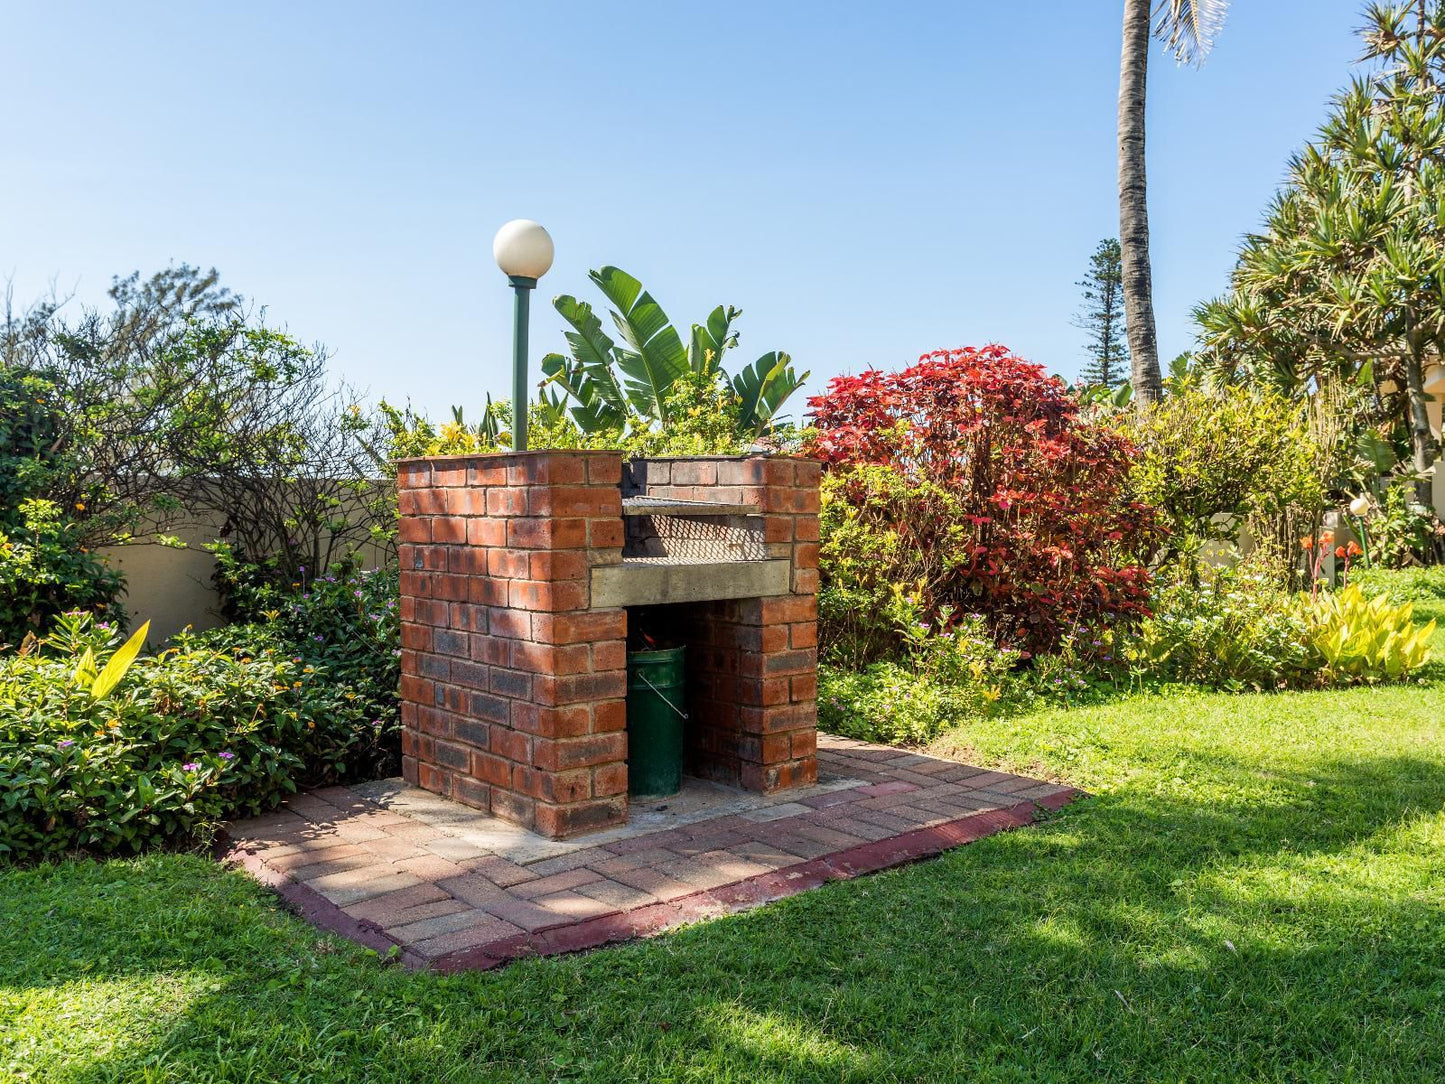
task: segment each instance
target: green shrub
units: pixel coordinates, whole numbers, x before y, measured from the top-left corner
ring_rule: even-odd
[[[1313,513],[1323,507],[1325,497],[1316,466],[1320,448],[1299,405],[1277,394],[1230,386],[1207,391],[1187,380],[1145,414],[1131,414],[1123,429],[1135,443],[1139,453],[1130,475],[1130,496],[1162,511],[1171,529],[1160,556],[1163,561],[1181,560],[1191,569],[1206,545],[1236,546],[1241,526],[1248,517],[1279,516],[1298,509]]]
[[[891,743],[923,743],[966,719],[991,716],[1003,708],[1018,684],[1013,672],[1021,653],[998,648],[979,614],[955,620],[948,611],[943,615],[949,626],[939,631],[924,621],[916,604],[899,595],[893,602],[899,626],[894,632],[904,643],[906,661],[876,661],[859,670],[823,665],[819,669],[819,721],[823,730],[861,739]]]
[[[124,613],[117,600],[123,588],[122,577],[87,547],[79,519],[87,512],[88,491],[76,494],[73,507],[48,498],[70,467],[62,451],[61,418],[65,407],[56,383],[45,375],[0,366],[0,644],[18,645],[28,633],[41,631],[54,616],[68,609],[82,608],[104,612],[112,620],[124,623]]]
[[[398,569],[394,564],[376,571],[337,568],[316,576],[303,567],[298,580],[278,588],[269,569],[242,562],[226,547],[215,547],[220,579],[234,625],[202,635],[200,642],[233,650],[271,645],[291,656],[296,663],[328,675],[331,695],[322,743],[306,752],[312,773],[327,777],[372,778],[394,773],[400,765]]]
[[[818,719],[822,730],[856,739],[894,744],[927,742],[968,717],[953,688],[922,676],[909,666],[891,662],[876,662],[857,672],[824,665],[819,666]]]
[[[1153,614],[1119,648],[1135,679],[1185,683],[1237,690],[1311,687],[1346,683],[1400,680],[1427,662],[1434,625],[1415,627],[1410,602],[1388,593],[1362,590],[1357,582],[1337,592],[1321,591],[1316,597],[1284,591],[1271,576],[1243,568],[1208,572],[1197,588],[1183,576],[1156,591]],[[1356,573],[1368,582],[1387,585],[1400,578]]]
[[[1185,574],[1156,588],[1152,613],[1122,645],[1121,654],[1135,676],[1144,680],[1186,683],[1236,690],[1307,686],[1315,683],[1318,664],[1306,641],[1305,619],[1300,597],[1281,588],[1273,578],[1261,572],[1243,569],[1204,571],[1197,586]]]
[[[1439,560],[1445,529],[1431,507],[1417,502],[1412,482],[1390,484],[1384,490],[1378,503],[1364,521],[1368,533],[1369,555],[1373,565],[1393,569],[1432,564]]]
[[[308,670],[271,644],[254,651],[223,650],[186,639],[156,655],[137,659],[109,695],[95,697],[84,675],[88,657],[100,668],[120,644],[114,628],[80,612],[58,617],[54,633],[22,652],[0,656],[0,851],[10,858],[32,858],[80,849],[93,852],[132,851],[163,843],[189,840],[217,821],[270,809],[307,774],[307,755],[317,745],[316,730],[326,728],[332,693],[326,674]]]

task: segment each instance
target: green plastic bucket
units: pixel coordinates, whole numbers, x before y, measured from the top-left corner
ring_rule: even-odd
[[[627,705],[628,761],[629,794],[639,798],[658,798],[674,795],[681,789],[686,711],[684,696],[684,647],[667,649],[629,652],[627,656],[628,684]]]

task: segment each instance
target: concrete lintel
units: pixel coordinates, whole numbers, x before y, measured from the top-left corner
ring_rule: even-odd
[[[595,608],[691,602],[784,595],[790,591],[790,562],[786,559],[734,562],[664,563],[658,560],[634,560],[625,558],[620,564],[593,568],[591,576],[591,604]]]

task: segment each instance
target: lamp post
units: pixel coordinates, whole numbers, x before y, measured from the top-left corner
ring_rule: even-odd
[[[549,234],[542,226],[532,220],[518,219],[507,222],[498,230],[493,243],[493,252],[497,265],[506,275],[515,292],[512,411],[513,415],[513,451],[525,451],[527,446],[529,293],[553,263],[554,247]]]

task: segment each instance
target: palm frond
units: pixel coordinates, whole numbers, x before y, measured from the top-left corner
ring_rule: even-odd
[[[1223,25],[1228,5],[1227,0],[1159,0],[1154,12],[1154,36],[1165,44],[1166,49],[1178,62],[1200,65],[1212,49],[1215,37]]]

